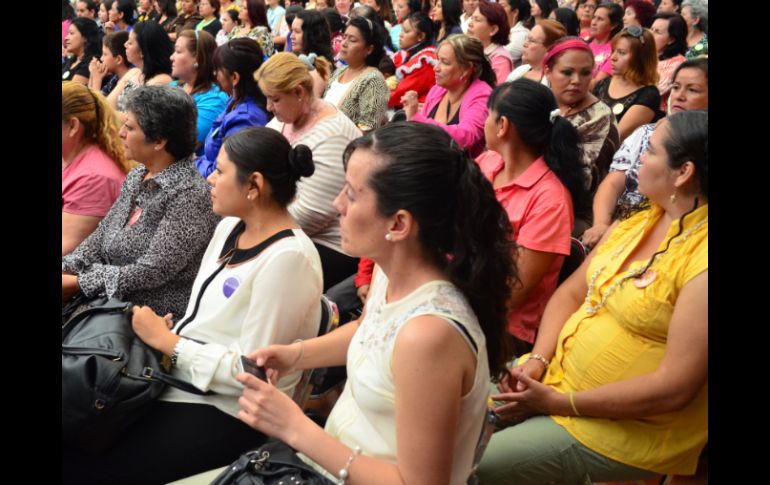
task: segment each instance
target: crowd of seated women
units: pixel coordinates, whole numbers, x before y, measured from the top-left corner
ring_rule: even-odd
[[[64,444],[64,483],[165,483],[222,467],[269,439],[282,440],[327,478],[338,480],[342,468],[348,483],[465,483],[474,472],[483,483],[582,483],[694,474],[707,441],[708,249],[708,4],[704,0],[615,2],[534,0],[312,2],[189,0],[62,0],[62,302],[105,295],[134,303],[132,326],[138,339],[172,359],[172,373],[208,395],[168,389],[116,446],[97,454]],[[345,365],[344,388],[322,428],[291,399],[301,370]],[[318,337],[321,293],[338,300],[342,314],[357,316],[330,334]],[[496,414],[496,430],[479,464],[473,461],[479,433],[489,407]],[[241,372],[236,364],[244,354],[269,370],[267,382]],[[568,278],[561,270],[581,243],[588,254]]]

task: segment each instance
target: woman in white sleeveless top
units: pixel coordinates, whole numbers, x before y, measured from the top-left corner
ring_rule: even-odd
[[[502,376],[507,352],[500,348],[506,320],[506,302],[517,279],[507,217],[476,164],[465,155],[442,129],[427,124],[393,123],[351,143],[345,152],[346,184],[333,205],[339,210],[343,249],[348,253],[373,259],[378,264],[362,318],[325,336],[286,346],[268,346],[249,355],[267,368],[271,381],[292,370],[347,364],[348,378],[345,389],[329,417],[325,430],[315,425],[283,392],[247,373],[236,377],[247,387],[241,397],[239,418],[253,427],[290,445],[330,478],[347,477],[347,484],[408,483],[465,483],[471,471],[474,450],[484,421],[489,378]]]

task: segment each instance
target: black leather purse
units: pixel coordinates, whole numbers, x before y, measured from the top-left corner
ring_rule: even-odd
[[[270,440],[257,449],[243,454],[233,463],[226,468],[209,485],[277,485],[281,483],[287,485],[331,485],[335,484],[299,458],[294,450],[284,443],[277,440]]]
[[[62,442],[90,451],[99,451],[109,448],[128,427],[147,412],[168,384],[196,394],[206,394],[190,384],[168,375],[169,367],[164,361],[162,354],[143,343],[134,333],[132,327],[132,304],[103,296],[77,302],[77,312],[70,306],[63,309],[63,320],[65,311],[73,314],[62,327]]]

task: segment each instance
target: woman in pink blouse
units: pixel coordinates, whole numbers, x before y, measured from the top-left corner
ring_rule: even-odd
[[[407,92],[401,100],[408,120],[432,124],[442,127],[458,144],[462,148],[468,149],[471,156],[475,157],[483,151],[485,145],[484,136],[484,122],[487,116],[487,100],[496,82],[494,71],[484,55],[484,50],[480,41],[463,34],[451,35],[447,40],[441,43],[438,50],[438,63],[435,68],[436,84],[429,92],[419,113],[418,94],[414,91]]]

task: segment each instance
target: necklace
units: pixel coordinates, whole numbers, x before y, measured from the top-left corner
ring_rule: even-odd
[[[642,275],[644,267],[627,271],[625,275],[620,279],[612,284],[601,298],[597,305],[591,305],[591,295],[594,290],[596,280],[610,262],[617,258],[636,237],[644,231],[648,224],[645,224],[618,248],[610,257],[607,262],[595,271],[590,280],[585,300],[585,310],[588,315],[593,315],[604,306],[610,295],[621,285],[630,278],[637,278]],[[706,218],[694,225],[687,231],[684,234],[681,239],[676,240],[671,244],[676,244],[686,241],[689,236],[695,231],[708,222],[708,216]]]

